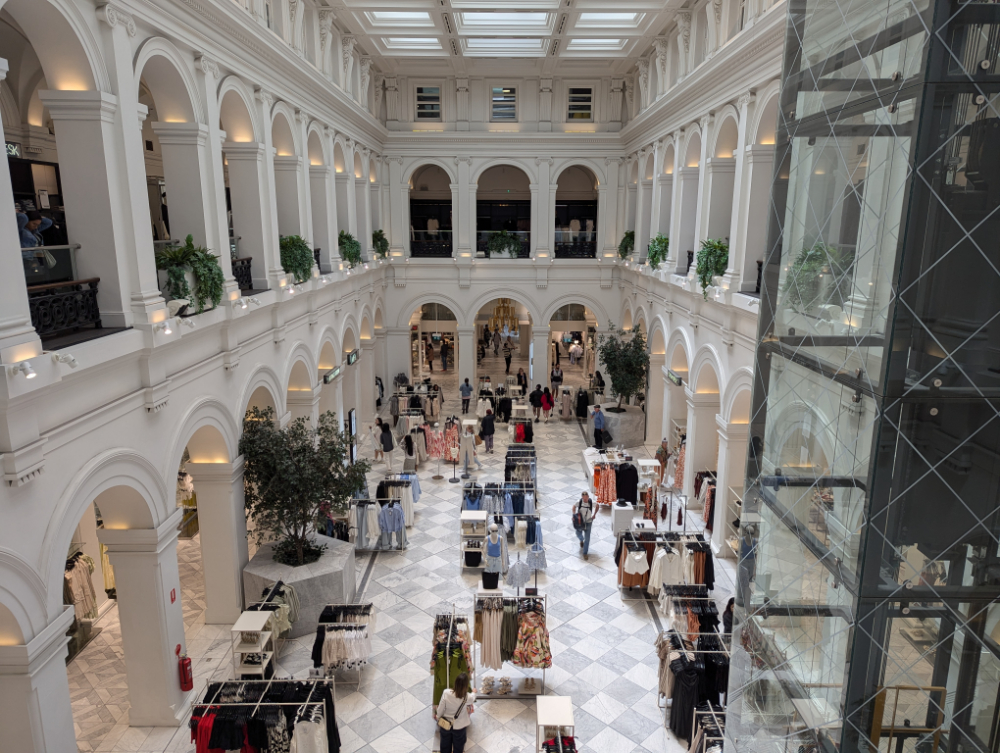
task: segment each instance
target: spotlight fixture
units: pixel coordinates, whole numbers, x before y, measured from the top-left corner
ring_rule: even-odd
[[[247,309],[249,304],[247,300],[242,297],[239,297],[233,301],[233,306],[238,307],[242,309]]]
[[[261,302],[258,298],[254,297],[247,297],[246,301],[255,305],[260,306]]]
[[[182,318],[180,321],[181,325],[186,326],[191,329],[194,329],[196,326],[196,322],[190,319]]]
[[[162,331],[166,335],[172,334],[172,329],[168,321],[164,321],[159,323],[154,326],[154,332],[158,331]]]
[[[329,282],[328,278],[325,274],[320,278],[320,282],[325,285]]]
[[[67,365],[74,369],[78,367],[78,362],[72,354],[62,354],[52,353],[52,359],[54,363],[62,363]]]
[[[7,367],[8,374],[12,377],[16,376],[19,373],[23,374],[27,379],[31,379],[37,376],[29,361],[21,361],[20,363]]]
[[[294,295],[297,291],[297,286],[295,285],[290,285],[292,286],[288,286],[288,289],[289,295]]]

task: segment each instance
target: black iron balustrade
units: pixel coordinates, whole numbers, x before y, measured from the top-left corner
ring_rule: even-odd
[[[572,242],[556,242],[554,250],[556,259],[569,259],[596,258],[596,241],[574,241]]]
[[[234,278],[237,282],[241,291],[248,291],[253,289],[252,270],[251,264],[252,262],[252,257],[237,258],[232,260],[232,269]]]
[[[685,276],[689,273],[692,265],[694,261],[694,250],[687,250],[687,265],[685,269]]]
[[[755,293],[759,295],[761,291],[762,280],[763,260],[757,260],[757,275],[756,280]]]
[[[75,330],[84,327],[102,328],[101,317],[97,299],[99,278],[94,278],[31,286],[27,286],[30,315],[33,326],[39,336],[43,337],[68,330]]]
[[[321,248],[313,248],[313,256],[317,270],[321,270],[320,259]]]
[[[450,238],[446,240],[411,240],[410,245],[410,249],[411,257],[418,258],[450,258],[453,254],[452,242]]]

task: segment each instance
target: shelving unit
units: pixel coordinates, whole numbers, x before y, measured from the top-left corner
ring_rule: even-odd
[[[274,633],[272,621],[274,613],[267,611],[245,611],[232,627],[233,659],[235,675],[238,680],[245,675],[258,675],[264,680],[266,668],[273,659],[275,652]],[[263,657],[260,663],[247,663],[243,657],[258,653]],[[256,641],[244,641],[245,634],[254,634],[258,636]]]
[[[475,541],[484,542],[487,534],[487,523],[488,513],[484,510],[474,511],[464,510],[460,513],[461,543],[459,554],[460,560],[460,567],[477,570],[485,568],[485,543],[482,543],[480,548],[466,546],[468,542]],[[480,565],[473,567],[467,566],[465,562],[465,551],[481,551]]]

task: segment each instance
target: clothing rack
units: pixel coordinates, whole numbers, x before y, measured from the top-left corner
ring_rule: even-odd
[[[436,635],[439,629],[447,629],[447,635],[445,661],[445,688],[452,688],[454,683],[450,675],[451,663],[448,657],[451,651],[452,639],[460,625],[464,625],[468,643],[474,643],[473,634],[468,617],[457,613],[455,605],[453,603],[451,614],[436,614],[433,630],[434,640],[432,652],[436,651],[437,645]],[[468,672],[470,688],[476,687],[475,678],[475,670],[474,649],[470,651]],[[433,682],[432,684],[432,707],[433,705]]]
[[[501,600],[504,605],[512,603],[517,603],[519,613],[527,606],[534,609],[539,609],[542,615],[547,615],[547,596],[543,594],[537,595],[500,596],[479,593],[475,595],[474,609],[489,600]],[[546,668],[542,668],[541,686],[537,693],[529,693],[513,692],[505,694],[493,693],[477,693],[477,698],[486,699],[533,699],[540,695],[545,695]],[[482,662],[482,642],[474,642],[479,649],[478,664]],[[474,654],[474,663],[477,663],[476,658]],[[522,668],[518,669],[532,669],[530,668]]]
[[[350,521],[353,528],[357,531],[355,545],[355,552],[403,552],[408,548],[408,539],[405,522],[401,532],[393,532],[388,541],[392,542],[392,536],[396,536],[400,542],[399,546],[381,547],[369,547],[366,542],[367,536],[362,537],[357,523],[358,507],[378,504],[380,508],[395,505],[399,505],[402,509],[402,501],[398,499],[351,499],[350,504]]]
[[[318,629],[322,629],[327,632],[368,631],[369,649],[373,630],[374,606],[372,602],[358,604],[329,604],[325,605],[318,620]],[[356,622],[346,622],[342,619],[348,616],[366,618],[362,621]],[[363,667],[361,663],[357,668],[358,674],[357,683],[359,689],[362,676]],[[333,677],[333,673],[338,667],[326,667],[326,676]],[[369,657],[360,658],[361,662],[367,663]]]
[[[704,733],[700,736],[698,745],[689,750],[689,753],[707,753],[711,751],[715,753],[720,753],[724,750],[725,730],[725,711],[720,707],[716,709],[717,704],[706,703],[697,705],[694,709],[692,723],[692,734],[696,737],[700,726]]]

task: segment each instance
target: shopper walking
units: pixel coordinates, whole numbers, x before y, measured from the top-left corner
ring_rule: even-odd
[[[594,503],[590,498],[588,492],[584,491],[581,496],[580,500],[573,506],[572,510],[575,515],[579,511],[582,528],[576,528],[575,532],[580,542],[583,558],[588,558],[592,526],[595,510]]]
[[[433,373],[433,363],[435,354],[433,344],[429,339],[426,343],[426,359],[429,369],[430,373]]]
[[[475,691],[469,688],[469,678],[467,673],[461,673],[455,679],[453,688],[444,690],[434,714],[434,720],[445,719],[447,728],[440,726],[440,753],[464,753],[469,728],[471,724],[470,714],[475,698]]]
[[[464,383],[459,388],[462,400],[462,414],[467,414],[469,410],[470,399],[473,392],[473,388],[469,382],[469,378],[465,378]]]
[[[374,453],[374,462],[378,462],[384,459],[381,441],[381,436],[383,423],[381,419],[376,417],[374,425],[369,427],[369,430]]]
[[[595,447],[600,450],[603,446],[603,438],[602,436],[605,425],[605,418],[600,405],[595,405],[593,414],[594,422],[594,431]]]
[[[508,376],[510,368],[513,352],[513,343],[509,337],[503,345],[503,356],[505,360],[506,367],[505,372]]]
[[[554,404],[553,396],[548,387],[545,387],[541,399],[541,404],[544,420],[547,424]]]
[[[487,409],[486,414],[481,420],[480,434],[484,441],[484,446],[486,454],[493,454],[495,427],[494,417],[492,410]]]
[[[447,341],[442,341],[440,348],[441,361],[442,367],[442,371],[447,371],[448,355],[450,350],[450,346]]]
[[[521,388],[522,394],[527,394],[528,390],[528,379],[526,374],[523,368],[519,368],[517,376],[516,375],[518,388]]]
[[[538,423],[540,419],[540,412],[542,404],[542,395],[544,394],[540,385],[536,385],[535,389],[529,396],[529,402],[532,407],[533,414],[535,418],[535,423]]]
[[[474,461],[481,471],[482,465],[477,456],[475,437],[472,426],[466,426],[460,440],[460,459],[463,464],[464,468],[463,474],[467,476],[469,473],[470,460]]]
[[[498,330],[493,332],[492,338],[492,342],[495,355],[498,355],[501,344],[501,336]]]
[[[553,368],[550,374],[550,380],[553,393],[558,394],[562,384],[564,375],[562,369],[557,363]]]
[[[391,430],[387,422],[382,424],[382,432],[380,438],[385,463],[389,472],[393,472],[393,453],[395,446]]]

